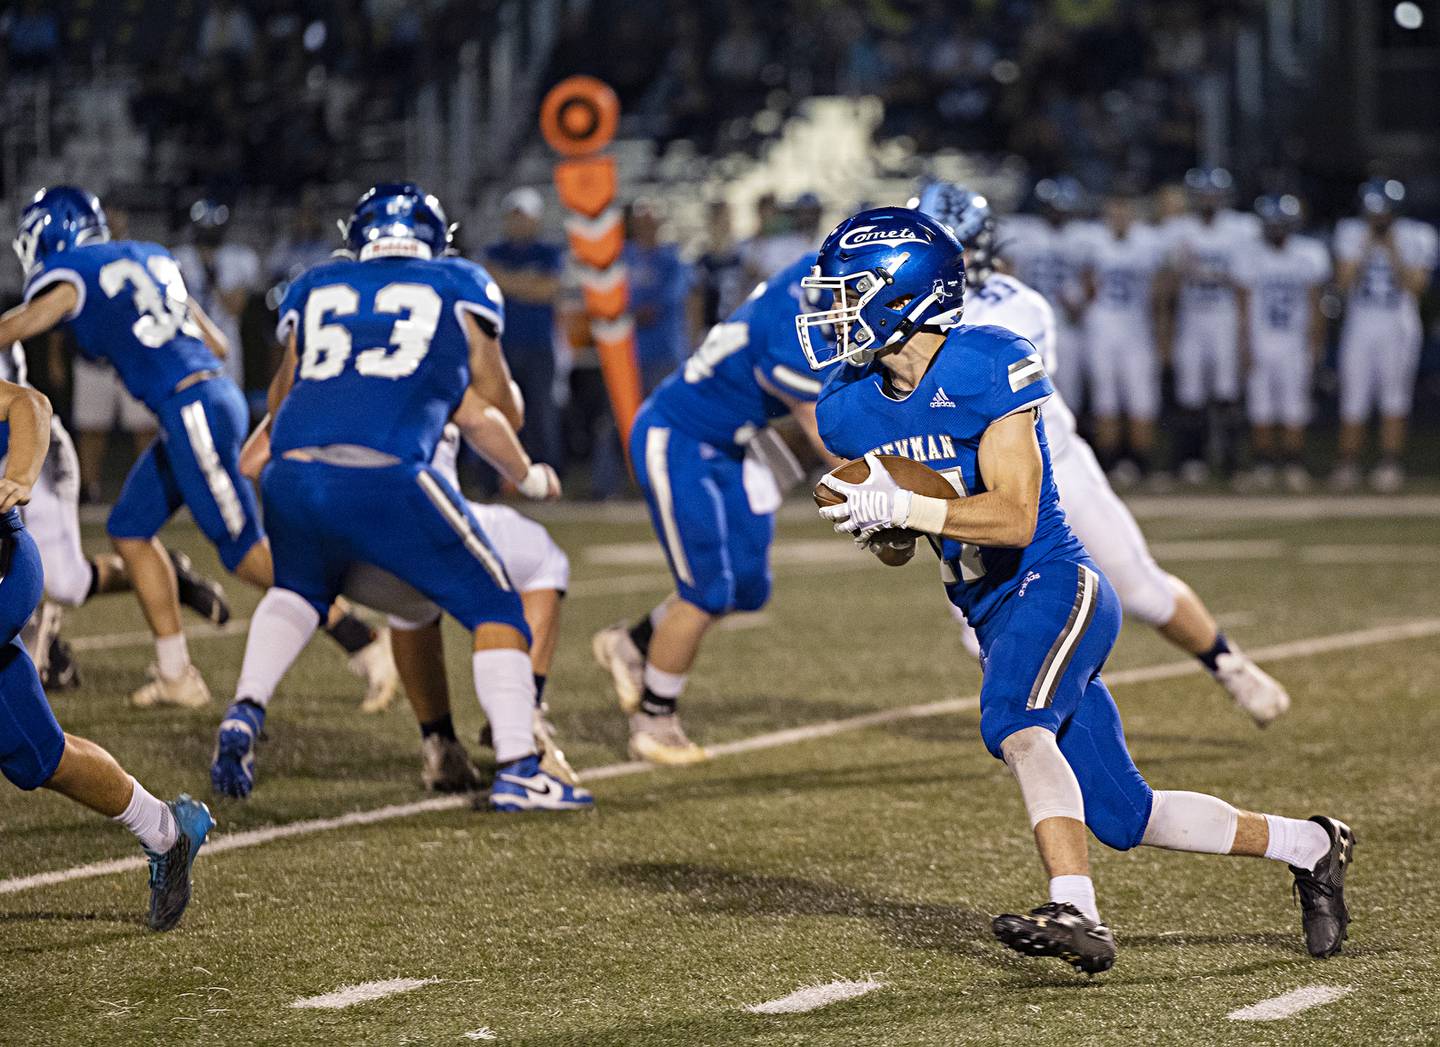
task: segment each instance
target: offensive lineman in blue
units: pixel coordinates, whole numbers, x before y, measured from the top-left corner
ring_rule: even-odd
[[[630,438],[631,461],[676,583],[676,593],[632,625],[622,622],[596,634],[591,644],[595,658],[611,674],[623,709],[630,717],[632,756],[658,763],[680,765],[706,760],[706,750],[687,739],[675,709],[706,631],[716,620],[734,611],[756,611],[768,601],[771,583],[768,557],[780,495],[773,473],[749,446],[771,420],[790,413],[824,460],[836,464],[818,439],[813,406],[821,384],[809,374],[794,337],[795,318],[807,307],[800,279],[813,268],[815,255],[811,252],[758,287],[727,320],[714,326],[696,352],[658,387],[638,412]]]
[[[833,453],[867,460],[871,471],[862,483],[823,480],[845,500],[820,514],[863,543],[883,529],[901,527],[927,537],[939,556],[947,595],[976,628],[982,652],[981,734],[989,753],[1005,761],[1018,781],[1050,885],[1050,901],[1027,914],[997,916],[992,927],[999,941],[1027,955],[1060,957],[1088,974],[1108,970],[1115,961],[1115,940],[1100,918],[1089,873],[1086,827],[1104,844],[1123,851],[1140,844],[1195,852],[1263,856],[1289,863],[1300,898],[1307,948],[1318,958],[1339,953],[1350,922],[1343,887],[1356,838],[1338,819],[1318,816],[1307,821],[1241,811],[1214,796],[1152,789],[1131,761],[1115,704],[1099,674],[1121,626],[1119,600],[1066,523],[1053,479],[1040,408],[1052,391],[1035,346],[1004,327],[961,326],[965,277],[961,246],[945,225],[909,208],[880,208],[858,213],[830,233],[804,286],[834,296],[834,308],[797,317],[797,333],[813,369],[842,364],[826,380],[816,411],[821,434]],[[876,454],[898,454],[923,462],[949,479],[958,496],[941,499],[912,494],[895,484]]]
[[[50,441],[51,406],[38,391],[0,380],[0,434],[6,438],[9,451],[0,485],[0,773],[22,790],[48,788],[124,825],[140,841],[149,861],[150,905],[146,924],[155,931],[168,931],[179,922],[191,898],[191,866],[214,823],[206,806],[183,794],[169,805],[157,799],[123,769],[111,755],[92,741],[63,732],[52,713],[37,671],[18,636],[42,596],[44,580],[38,548],[22,522],[19,506],[26,504],[43,465]]]
[[[176,705],[199,708],[209,702],[209,689],[189,656],[180,618],[180,596],[174,563],[155,536],[183,504],[234,575],[262,589],[271,583],[271,560],[252,486],[239,474],[238,457],[249,417],[242,393],[223,372],[221,359],[229,350],[226,340],[188,293],[176,262],[164,248],[154,243],[111,240],[106,217],[95,195],[72,186],[42,188],[22,213],[15,248],[25,272],[24,303],[0,317],[0,345],[27,339],[65,323],[85,356],[110,362],[129,392],[155,414],[161,434],[134,465],[107,522],[107,530],[126,567],[157,645],[152,679],[130,697],[135,706]],[[356,674],[371,676],[371,688],[395,687],[393,663],[369,656],[376,635],[362,621],[337,609],[329,634],[349,652]]]
[[[479,523],[449,481],[430,464],[445,426],[452,419],[464,433],[500,413],[513,429],[521,423],[499,342],[503,326],[503,298],[484,268],[447,253],[451,231],[438,201],[412,183],[376,185],[361,197],[346,228],[346,257],[315,267],[292,283],[280,308],[285,357],[270,389],[270,459],[260,483],[274,548],[275,583],[253,614],[236,696],[218,733],[211,780],[217,790],[237,796],[249,793],[265,704],[342,589],[352,566],[370,564],[403,580],[455,618],[474,635],[472,665],[477,696],[489,722],[498,766],[489,802],[494,811],[569,810],[592,807],[592,795],[543,769],[531,725],[536,686],[529,656],[531,638],[519,596]]]

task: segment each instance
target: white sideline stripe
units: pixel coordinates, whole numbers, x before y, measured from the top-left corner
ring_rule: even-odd
[[[887,724],[975,710],[979,705],[979,696],[968,696],[883,710],[776,731],[707,747],[712,758],[738,755],[815,740]],[[205,845],[208,854],[246,848],[288,838],[467,807],[471,798],[462,795],[432,798],[329,817],[219,835]],[[1350,632],[1315,637],[1254,649],[1247,653],[1258,660],[1281,660],[1440,635],[1440,617]],[[0,895],[116,873],[146,868],[145,858],[136,855],[0,881]],[[1204,671],[1197,661],[1190,659],[1107,673],[1104,680],[1111,685],[1160,681]],[[587,783],[655,771],[655,766],[644,762],[630,761],[583,770]]]
[[[75,651],[87,651],[108,650],[147,645],[154,642],[154,636],[146,630],[126,633],[80,636],[68,641]],[[202,627],[186,632],[187,643],[199,640],[224,638],[236,635],[243,635],[248,628],[249,618],[231,619],[224,627]]]
[[[1221,540],[1159,541],[1150,544],[1151,551],[1159,560],[1182,561],[1219,561],[1277,559],[1286,555],[1288,547],[1285,542],[1277,540]]]
[[[330,993],[297,999],[290,1004],[291,1009],[340,1009],[402,993],[409,992],[437,982],[436,978],[414,979],[401,978],[381,981],[367,982],[343,987]]]
[[[763,1003],[746,1005],[742,1009],[753,1014],[785,1014],[802,1013],[854,998],[885,987],[884,982],[868,978],[862,981],[837,980],[821,985],[805,986],[783,997]]]
[[[1352,992],[1352,988],[1318,985],[1304,987],[1231,1012],[1226,1017],[1233,1021],[1275,1021],[1285,1019],[1309,1009],[1336,1001]]]
[[[1299,555],[1302,562],[1317,564],[1392,564],[1431,563],[1440,562],[1440,550],[1433,545],[1413,544],[1392,544],[1359,546],[1351,544],[1319,544],[1300,547]]]

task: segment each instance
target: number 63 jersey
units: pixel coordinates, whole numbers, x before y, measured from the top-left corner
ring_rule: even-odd
[[[427,259],[383,257],[364,261],[341,259],[311,269],[292,282],[281,304],[277,333],[283,343],[294,331],[298,361],[293,385],[273,424],[272,445],[276,454],[302,447],[356,444],[413,463],[429,463],[447,420],[456,409],[470,381],[469,350],[463,317],[473,315],[483,331],[498,338],[503,330],[503,296],[485,269],[462,258]]]
[[[199,329],[190,316],[187,291],[175,260],[158,244],[135,241],[112,241],[89,244],[57,255],[27,280],[24,296],[27,303],[61,282],[75,287],[78,302],[65,319],[83,356],[107,362],[115,369],[129,393],[155,412],[171,395],[181,380],[192,373],[220,369],[220,362],[201,339]]]
[[[886,387],[884,367],[876,361],[862,367],[841,365],[827,378],[816,409],[820,434],[831,452],[852,460],[870,452],[909,457],[941,473],[963,497],[988,490],[979,465],[979,445],[987,429],[998,420],[1020,412],[1035,412],[1054,392],[1036,348],[1024,338],[997,326],[964,326],[951,330],[917,387],[905,397],[892,394]],[[1037,416],[1034,422],[1043,465],[1036,526],[1031,542],[1023,548],[979,547],[945,538],[938,549],[947,596],[979,631],[988,617],[1013,591],[1023,594],[1027,579],[1044,564],[1058,560],[1089,562],[1083,546],[1067,525],[1053,478],[1043,422]]]

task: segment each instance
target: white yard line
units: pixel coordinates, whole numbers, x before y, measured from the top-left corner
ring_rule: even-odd
[[[979,705],[978,696],[967,696],[876,711],[846,718],[808,724],[707,747],[712,757],[727,757],[796,744],[887,724],[975,710]],[[447,796],[233,833],[218,834],[206,847],[207,855],[251,847],[278,840],[467,807],[471,800],[464,796]],[[1253,649],[1247,653],[1258,660],[1267,661],[1314,656],[1344,650],[1440,635],[1440,617],[1310,638]],[[146,861],[137,855],[0,881],[0,895],[143,868]],[[1111,686],[1164,680],[1201,672],[1198,662],[1190,659],[1107,673],[1105,679]],[[584,770],[585,781],[592,782],[655,771],[653,764],[631,761]]]
[[[1316,985],[1301,988],[1231,1012],[1226,1017],[1233,1021],[1256,1021],[1263,1022],[1283,1020],[1309,1009],[1336,1001],[1352,992],[1352,988]]]
[[[366,982],[344,987],[326,994],[298,999],[290,1004],[291,1009],[341,1009],[399,994],[409,992],[437,982],[435,978],[415,979],[400,978],[381,981]]]
[[[1367,545],[1345,544],[1319,544],[1303,546],[1299,548],[1299,557],[1302,562],[1315,564],[1360,565],[1387,564],[1415,564],[1440,562],[1440,550],[1434,544],[1387,544]]]
[[[124,633],[79,636],[69,640],[71,647],[78,652],[120,649],[153,644],[154,636],[148,630]],[[249,618],[231,619],[224,627],[198,626],[186,632],[187,641],[224,638],[244,634],[249,624]]]
[[[868,978],[861,981],[837,980],[825,984],[803,987],[783,997],[762,1003],[746,1005],[742,1009],[753,1014],[787,1014],[802,1013],[854,998],[885,987],[885,982]]]

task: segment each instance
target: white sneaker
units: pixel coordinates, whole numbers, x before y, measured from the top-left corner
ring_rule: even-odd
[[[1312,484],[1312,478],[1304,466],[1297,463],[1293,463],[1285,467],[1283,474],[1283,482],[1285,487],[1290,493],[1301,494],[1308,492]]]
[[[1259,727],[1265,727],[1287,711],[1291,703],[1288,693],[1281,684],[1264,671],[1239,649],[1232,646],[1230,651],[1219,656],[1216,669],[1212,675]]]
[[[349,657],[348,666],[352,674],[366,681],[367,690],[360,707],[362,713],[373,714],[382,712],[390,706],[398,693],[399,679],[390,644],[390,629],[381,627],[372,642]]]
[[[633,714],[638,710],[642,696],[645,658],[630,636],[628,626],[624,621],[596,632],[592,638],[592,653],[597,663],[610,674],[622,710],[627,714]]]
[[[43,679],[47,676],[52,643],[58,637],[63,621],[63,608],[59,604],[43,599],[21,631],[20,638],[35,665],[38,675]]]
[[[137,708],[150,708],[158,706],[173,706],[196,709],[206,707],[211,701],[210,692],[198,668],[191,663],[180,677],[172,679],[161,676],[157,666],[151,665],[148,670],[151,680],[130,695],[130,704]]]
[[[1125,458],[1111,468],[1107,477],[1112,487],[1118,490],[1128,490],[1136,486],[1141,478],[1140,469],[1131,461]]]
[[[1182,483],[1188,486],[1202,486],[1210,480],[1210,472],[1206,463],[1195,459],[1191,459],[1183,462],[1179,470],[1179,476]]]
[[[710,760],[710,753],[686,737],[677,714],[657,716],[637,711],[630,719],[631,733],[628,750],[633,758],[661,765],[674,766],[690,765]]]
[[[443,793],[457,793],[478,789],[480,785],[480,775],[460,741],[433,734],[422,739],[422,783],[427,791]]]
[[[1403,468],[1397,463],[1393,461],[1383,461],[1372,471],[1369,478],[1370,486],[1375,492],[1383,494],[1397,494],[1403,489],[1405,477]]]

